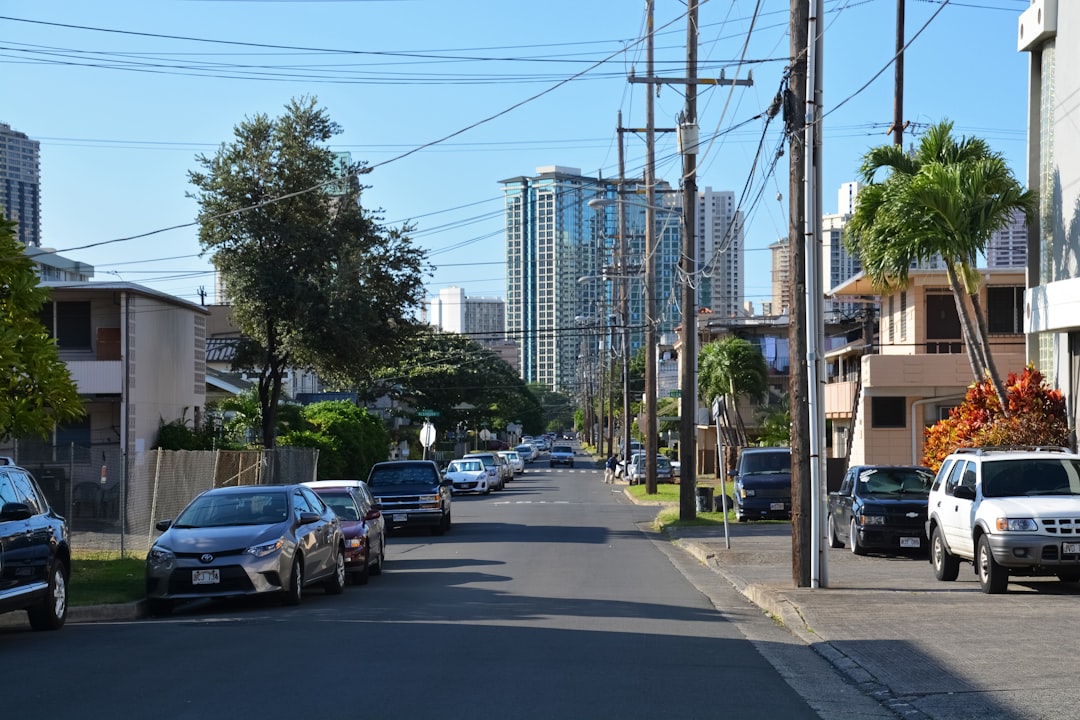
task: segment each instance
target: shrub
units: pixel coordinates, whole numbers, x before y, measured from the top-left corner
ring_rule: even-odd
[[[951,411],[949,417],[926,429],[926,444],[924,450],[924,463],[936,472],[947,455],[962,447],[1041,445],[1067,446],[1069,442],[1069,431],[1064,397],[1060,391],[1047,386],[1041,373],[1029,364],[1021,374],[1009,373],[1005,386],[1009,417],[1003,413],[990,381],[985,379],[970,386],[963,402]]]

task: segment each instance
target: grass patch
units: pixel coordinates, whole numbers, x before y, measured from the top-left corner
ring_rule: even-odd
[[[71,577],[69,581],[69,601],[72,606],[81,606],[130,603],[141,599],[145,596],[145,559],[133,556],[120,557],[115,553],[75,553],[72,558]]]

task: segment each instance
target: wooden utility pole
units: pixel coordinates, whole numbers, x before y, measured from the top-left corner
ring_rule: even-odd
[[[654,0],[646,0],[647,23],[646,64],[647,85],[646,108],[646,157],[644,179],[646,185],[644,287],[645,343],[645,389],[644,438],[646,494],[657,494],[656,457],[658,452],[657,441],[657,355],[656,280],[656,255],[657,249],[655,191],[655,134],[654,105],[655,89],[651,83],[654,73]]]
[[[805,181],[804,110],[806,98],[807,52],[809,9],[807,0],[791,0],[789,32],[792,63],[785,106],[785,123],[789,141],[789,274],[791,290],[789,300],[789,338],[790,352],[789,401],[791,417],[792,491],[792,574],[797,587],[808,587],[811,583],[811,518],[813,498],[810,486],[808,375],[806,363],[801,361],[807,354],[805,259],[803,239],[805,216]]]
[[[679,356],[680,368],[680,442],[679,447],[680,469],[680,519],[684,521],[696,519],[696,475],[697,471],[696,428],[697,392],[696,374],[697,354],[696,286],[696,203],[697,199],[696,160],[698,139],[697,110],[697,90],[698,0],[689,0],[687,8],[687,76],[685,112],[681,122],[683,145],[680,149],[683,159],[683,222],[681,267],[682,271],[682,345]]]

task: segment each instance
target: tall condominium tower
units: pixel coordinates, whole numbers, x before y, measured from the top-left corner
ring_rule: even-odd
[[[621,184],[614,180],[583,176],[578,168],[542,166],[533,177],[516,177],[501,181],[505,197],[505,242],[507,266],[506,336],[521,343],[520,369],[523,379],[574,394],[582,388],[581,364],[600,348],[613,353],[618,346],[616,329],[625,323],[631,334],[631,354],[641,346],[646,321],[655,323],[659,337],[672,333],[677,322],[677,260],[681,233],[678,206],[666,183],[658,183],[656,223],[656,307],[652,318],[645,318],[643,284],[645,208],[643,196],[634,192],[642,185],[640,179],[621,183],[628,257],[620,257],[618,210]],[[619,292],[624,283],[629,295],[627,318],[620,318]],[[587,202],[596,198],[611,201],[601,208],[590,208]]]
[[[698,306],[710,308],[713,313],[721,317],[734,317],[742,315],[745,292],[745,279],[743,271],[743,213],[736,210],[735,195],[730,191],[713,191],[710,186],[698,192],[695,208],[696,217],[695,228],[697,256],[697,267],[701,275],[698,294]]]
[[[26,134],[13,130],[8,124],[0,123],[0,209],[7,220],[18,222],[16,238],[28,247],[41,245],[40,202],[39,142],[28,138]]]
[[[1026,267],[1027,259],[1027,241],[1028,233],[1025,216],[1022,211],[1015,209],[1007,225],[993,234],[988,243],[986,252],[988,268],[1001,268]]]
[[[822,216],[822,243],[823,283],[826,293],[855,275],[861,272],[861,263],[858,257],[847,250],[843,240],[844,229],[854,210],[856,198],[861,185],[856,182],[849,182],[841,185],[838,195],[838,213]],[[854,316],[865,308],[857,304],[836,302],[828,299],[823,306],[827,319],[835,321]]]

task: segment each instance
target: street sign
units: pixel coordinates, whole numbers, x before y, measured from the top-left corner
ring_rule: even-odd
[[[437,417],[441,414],[438,411],[427,409],[417,411],[417,415],[421,417]]]
[[[420,432],[420,437],[421,443],[425,449],[429,448],[434,444],[436,437],[436,428],[430,423],[426,421]]]
[[[680,398],[681,396],[681,391],[680,389],[677,389],[669,391],[668,396],[672,398]]]

